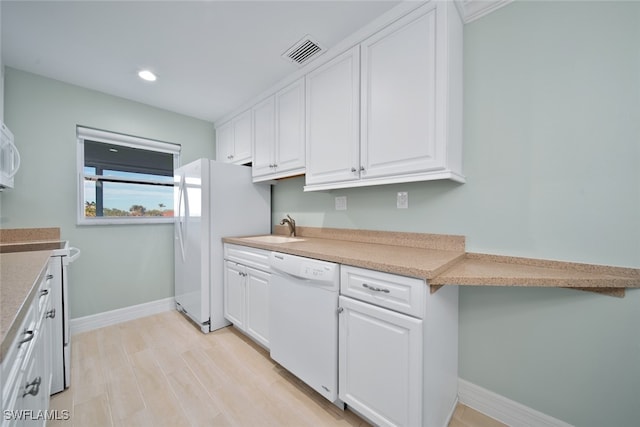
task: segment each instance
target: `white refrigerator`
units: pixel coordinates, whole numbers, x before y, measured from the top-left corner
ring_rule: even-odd
[[[223,237],[248,235],[269,234],[271,227],[271,189],[269,184],[252,182],[251,168],[204,159],[200,159],[176,169],[174,174],[175,280],[175,297],[177,309],[186,315],[206,333],[229,325],[223,314]]]

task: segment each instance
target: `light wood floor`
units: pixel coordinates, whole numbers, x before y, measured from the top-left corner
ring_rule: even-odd
[[[154,426],[366,426],[370,425],[350,411],[341,411],[270,359],[267,352],[230,327],[205,335],[178,313],[172,311],[72,336],[72,387],[52,397],[51,410],[69,411],[69,419],[48,422],[48,426],[81,427],[120,426],[135,427]],[[458,406],[449,427],[495,427],[504,425],[462,405]]]

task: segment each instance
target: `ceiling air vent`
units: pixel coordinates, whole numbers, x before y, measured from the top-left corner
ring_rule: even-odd
[[[305,64],[313,58],[324,52],[324,49],[311,36],[307,35],[299,41],[285,52],[282,57],[295,63],[301,66]]]

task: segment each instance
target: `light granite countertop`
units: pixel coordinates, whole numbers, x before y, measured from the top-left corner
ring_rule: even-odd
[[[625,288],[640,288],[640,269],[547,260],[471,253],[467,253],[460,261],[431,281],[431,285],[507,286],[563,287],[608,294],[614,296],[624,297]]]
[[[224,242],[281,252],[413,277],[427,280],[432,292],[446,285],[495,286],[562,287],[596,292],[620,297],[624,296],[625,288],[640,288],[640,269],[516,257],[471,253],[465,253],[463,236],[440,235],[416,233],[401,233],[361,230],[330,229],[307,227],[297,227],[300,241],[285,243],[267,243],[253,236],[230,238],[223,238]],[[286,233],[286,227],[276,226],[274,230],[275,234],[282,235]]]
[[[60,228],[24,228],[22,229],[0,229],[0,361],[4,358],[7,348],[12,343],[30,304],[33,300],[39,283],[46,271],[49,259],[53,249],[59,248]]]
[[[7,348],[13,340],[23,319],[27,312],[26,308],[31,304],[36,293],[38,284],[46,272],[48,261],[51,255],[52,251],[28,251],[26,252],[0,253],[0,260],[0,361],[4,359]]]
[[[397,233],[362,230],[322,229],[298,227],[299,241],[287,243],[270,243],[251,237],[223,238],[224,242],[285,253],[380,271],[430,280],[464,257],[464,237],[415,233]]]

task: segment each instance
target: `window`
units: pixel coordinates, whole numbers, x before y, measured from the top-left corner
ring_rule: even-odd
[[[179,165],[180,145],[141,138],[77,126],[79,190],[78,224],[146,223],[173,222],[173,172]]]

